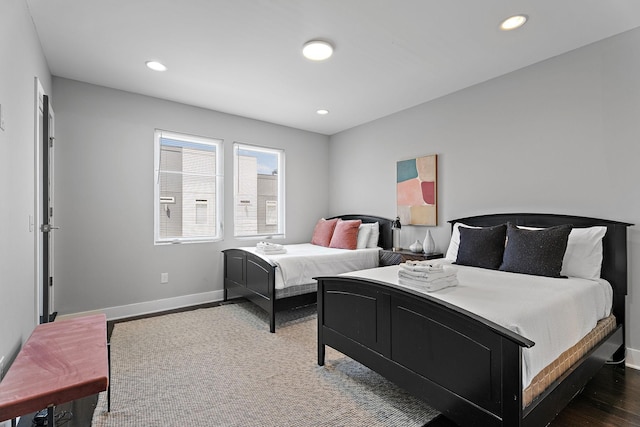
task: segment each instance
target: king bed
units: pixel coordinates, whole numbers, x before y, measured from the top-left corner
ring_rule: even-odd
[[[605,362],[622,362],[624,358],[625,296],[627,292],[627,223],[572,216],[540,214],[494,214],[452,220],[452,239],[446,259],[438,262],[456,272],[459,285],[431,293],[399,282],[398,265],[318,278],[318,365],[323,365],[327,345],[364,364],[423,400],[459,425],[503,426],[545,426],[574,397]],[[560,261],[562,271],[540,277],[531,272],[504,268],[509,262],[522,263],[522,254],[512,257],[522,233],[555,233],[556,229],[566,233]],[[477,229],[486,234],[501,227],[508,228],[502,239],[501,267],[484,267],[464,261],[473,234],[466,230]],[[482,261],[491,250],[484,250],[476,256]],[[553,250],[545,245],[542,256]],[[511,293],[502,295],[500,289]]]
[[[360,269],[377,267],[379,263],[379,248],[388,249],[392,244],[392,220],[376,216],[351,214],[332,217],[327,220],[359,221],[363,224],[376,225],[376,238],[367,248],[351,250],[347,249],[337,249],[308,244],[285,245],[288,254],[274,256],[258,253],[254,247],[236,248],[224,250],[224,300],[239,297],[244,297],[266,311],[269,316],[270,332],[275,333],[275,316],[277,311],[298,307],[316,302],[317,294],[317,284],[313,276],[321,274],[334,274]]]

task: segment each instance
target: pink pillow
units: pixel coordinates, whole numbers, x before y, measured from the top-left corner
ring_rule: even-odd
[[[362,222],[361,220],[349,220],[347,221],[339,220],[336,226],[331,239],[329,247],[333,248],[350,249],[357,249],[357,240],[359,228]]]
[[[314,229],[313,235],[311,241],[312,244],[322,246],[328,247],[331,241],[332,236],[337,223],[338,219],[325,220],[323,217],[317,223]]]

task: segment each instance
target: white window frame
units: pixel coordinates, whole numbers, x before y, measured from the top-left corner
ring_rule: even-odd
[[[284,238],[286,229],[285,214],[285,151],[281,149],[265,147],[237,142],[233,142],[233,164],[234,193],[233,197],[234,201],[233,213],[234,223],[234,238],[239,239],[259,239]],[[239,204],[254,203],[258,204],[258,200],[251,200],[241,199],[238,193],[239,183],[239,178],[238,174],[239,164],[238,150],[242,149],[273,154],[278,154],[278,162],[277,169],[278,183],[277,187],[278,191],[277,210],[277,224],[278,228],[276,232],[272,233],[238,234],[238,226],[236,223],[236,208]]]
[[[223,240],[223,202],[224,198],[223,191],[224,186],[223,179],[224,153],[222,139],[204,137],[156,129],[154,132],[154,244],[159,245],[183,243],[211,242]],[[213,235],[195,237],[180,237],[160,238],[160,215],[164,213],[161,207],[160,188],[161,138],[172,139],[185,142],[215,147],[216,157],[215,194],[215,216],[216,220],[215,231]]]

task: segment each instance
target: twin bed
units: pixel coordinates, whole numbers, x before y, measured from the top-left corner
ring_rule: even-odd
[[[359,220],[364,224],[378,224],[377,228],[379,233],[377,243],[367,248],[354,250],[329,248],[310,244],[287,245],[287,254],[266,256],[257,252],[254,247],[237,248],[224,250],[224,300],[243,296],[269,313],[270,332],[275,332],[276,324],[275,320],[276,312],[316,302],[317,296],[317,284],[313,277],[317,275],[329,275],[375,267],[379,265],[379,248],[388,249],[392,244],[392,220],[370,215],[350,215],[332,217],[345,221]]]
[[[459,224],[486,229],[508,223],[518,231],[525,227],[546,228],[572,223],[577,239],[570,236],[562,266],[562,276],[581,275],[585,277],[542,277],[510,271],[488,270],[473,264],[449,266],[456,269],[459,285],[429,294],[418,288],[398,285],[397,265],[318,278],[318,364],[323,365],[327,345],[364,364],[420,398],[460,425],[503,426],[545,426],[571,400],[606,361],[621,362],[624,358],[625,296],[627,292],[627,270],[626,229],[631,224],[573,216],[537,214],[500,214],[471,217],[452,221],[454,236]],[[507,234],[504,260],[509,249],[512,262],[527,264],[527,254],[513,254],[511,249],[518,241],[517,234]],[[449,264],[457,259],[450,252],[442,263]],[[544,255],[551,250],[545,246],[542,251]],[[486,257],[487,250],[477,256]]]

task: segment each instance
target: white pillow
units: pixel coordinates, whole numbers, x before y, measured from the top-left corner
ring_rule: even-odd
[[[606,233],[607,228],[603,226],[597,226],[586,228],[573,228],[569,236],[567,247],[563,261],[563,265],[561,274],[572,277],[580,277],[588,279],[597,279],[601,277],[601,270],[603,254],[603,249],[602,240]]]
[[[601,270],[603,251],[602,240],[608,229],[604,226],[595,226],[586,228],[573,228],[568,237],[567,246],[563,260],[561,275],[565,276],[582,278],[595,280],[601,277]],[[520,228],[525,229],[536,230],[541,228],[518,226]]]
[[[457,255],[459,247],[460,241],[460,235],[459,228],[460,226],[468,228],[483,228],[481,227],[472,226],[457,222],[453,227],[452,234],[449,246],[446,254],[445,259],[454,262],[457,260]]]
[[[357,239],[357,249],[362,249],[367,247],[369,240],[369,239],[371,232],[371,227],[367,224],[360,224]]]
[[[380,223],[376,222],[374,223],[370,223],[364,224],[362,225],[369,226],[371,231],[370,233],[368,242],[366,247],[369,248],[374,248],[378,247],[379,233],[379,224]]]

